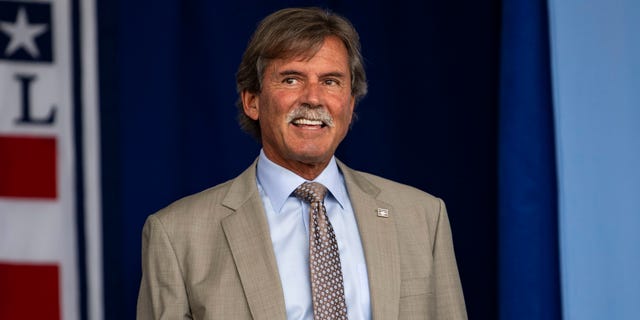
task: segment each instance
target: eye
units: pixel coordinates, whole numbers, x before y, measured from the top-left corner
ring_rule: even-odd
[[[285,78],[282,82],[289,85],[293,85],[298,83],[298,80],[295,78]]]
[[[326,79],[322,82],[326,85],[329,86],[338,86],[340,85],[340,81],[336,79]]]

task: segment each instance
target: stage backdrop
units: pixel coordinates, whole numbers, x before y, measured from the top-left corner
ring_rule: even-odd
[[[140,236],[145,217],[179,198],[235,177],[257,157],[260,146],[236,126],[234,74],[249,37],[260,18],[282,7],[316,5],[348,16],[360,32],[371,91],[356,109],[358,119],[336,155],[350,166],[418,187],[446,200],[470,319],[637,319],[640,315],[640,249],[640,201],[640,90],[640,39],[637,35],[640,7],[636,1],[528,1],[524,0],[440,2],[402,4],[379,1],[247,1],[223,4],[202,0],[113,1],[73,0],[47,1],[0,0],[0,319],[133,319],[140,276]]]
[[[402,4],[388,1],[210,1],[200,0],[108,1],[99,1],[100,25],[100,83],[104,190],[105,310],[108,319],[133,319],[140,276],[140,246],[141,228],[147,216],[179,198],[234,178],[258,156],[259,146],[236,125],[235,72],[252,31],[264,16],[282,7],[314,5],[329,8],[350,18],[360,33],[370,86],[369,94],[356,108],[359,117],[338,152],[338,157],[352,167],[412,185],[442,198],[447,203],[469,313],[472,319],[497,319],[497,208],[496,185],[498,82],[500,1],[427,1]]]
[[[260,146],[236,126],[234,74],[251,32],[262,17],[282,7],[316,5],[348,16],[360,32],[371,91],[357,108],[358,119],[336,155],[350,166],[418,187],[446,200],[470,319],[637,319],[640,315],[640,236],[640,169],[640,39],[637,35],[640,7],[636,1],[466,1],[447,3],[398,4],[379,1],[248,1],[222,4],[206,0],[108,1],[79,0],[39,1],[0,0],[0,319],[133,319],[140,276],[140,236],[145,217],[179,198],[235,177],[257,157]]]
[[[640,35],[640,2],[632,0],[606,1],[570,1],[552,0],[550,4],[557,138],[560,216],[561,254],[564,319],[640,319],[640,218]]]

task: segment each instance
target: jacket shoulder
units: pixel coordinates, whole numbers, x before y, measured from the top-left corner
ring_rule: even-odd
[[[154,215],[161,219],[165,219],[172,215],[179,214],[184,214],[202,209],[207,208],[212,208],[220,205],[226,195],[233,180],[230,180],[191,195],[186,196],[175,201],[169,205],[157,211]]]
[[[187,196],[176,201],[152,215],[156,219],[168,224],[198,225],[204,222],[217,222],[230,214],[253,194],[257,192],[255,173],[255,163],[238,176],[232,179],[197,193]]]
[[[226,195],[233,180],[231,180],[194,194],[184,197],[159,210],[147,218],[147,224],[152,220],[157,221],[168,234],[180,234],[191,233],[200,228],[206,226],[218,225],[221,219],[232,213],[230,209],[223,207],[222,202]]]
[[[379,189],[378,199],[379,199],[392,204],[399,204],[426,205],[439,207],[442,200],[431,194],[412,186],[398,182],[369,173],[360,171],[352,170],[353,176],[358,176],[368,182],[372,185]]]

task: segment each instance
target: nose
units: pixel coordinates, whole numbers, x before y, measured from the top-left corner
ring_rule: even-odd
[[[312,107],[317,107],[321,106],[321,89],[319,84],[315,83],[309,83],[305,86],[301,97],[302,103],[310,105]]]

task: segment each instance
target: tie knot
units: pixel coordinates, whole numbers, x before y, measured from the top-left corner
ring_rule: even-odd
[[[298,187],[294,191],[294,195],[300,199],[309,203],[318,202],[323,202],[324,197],[326,194],[327,190],[325,186],[319,183],[315,182],[305,182]]]

